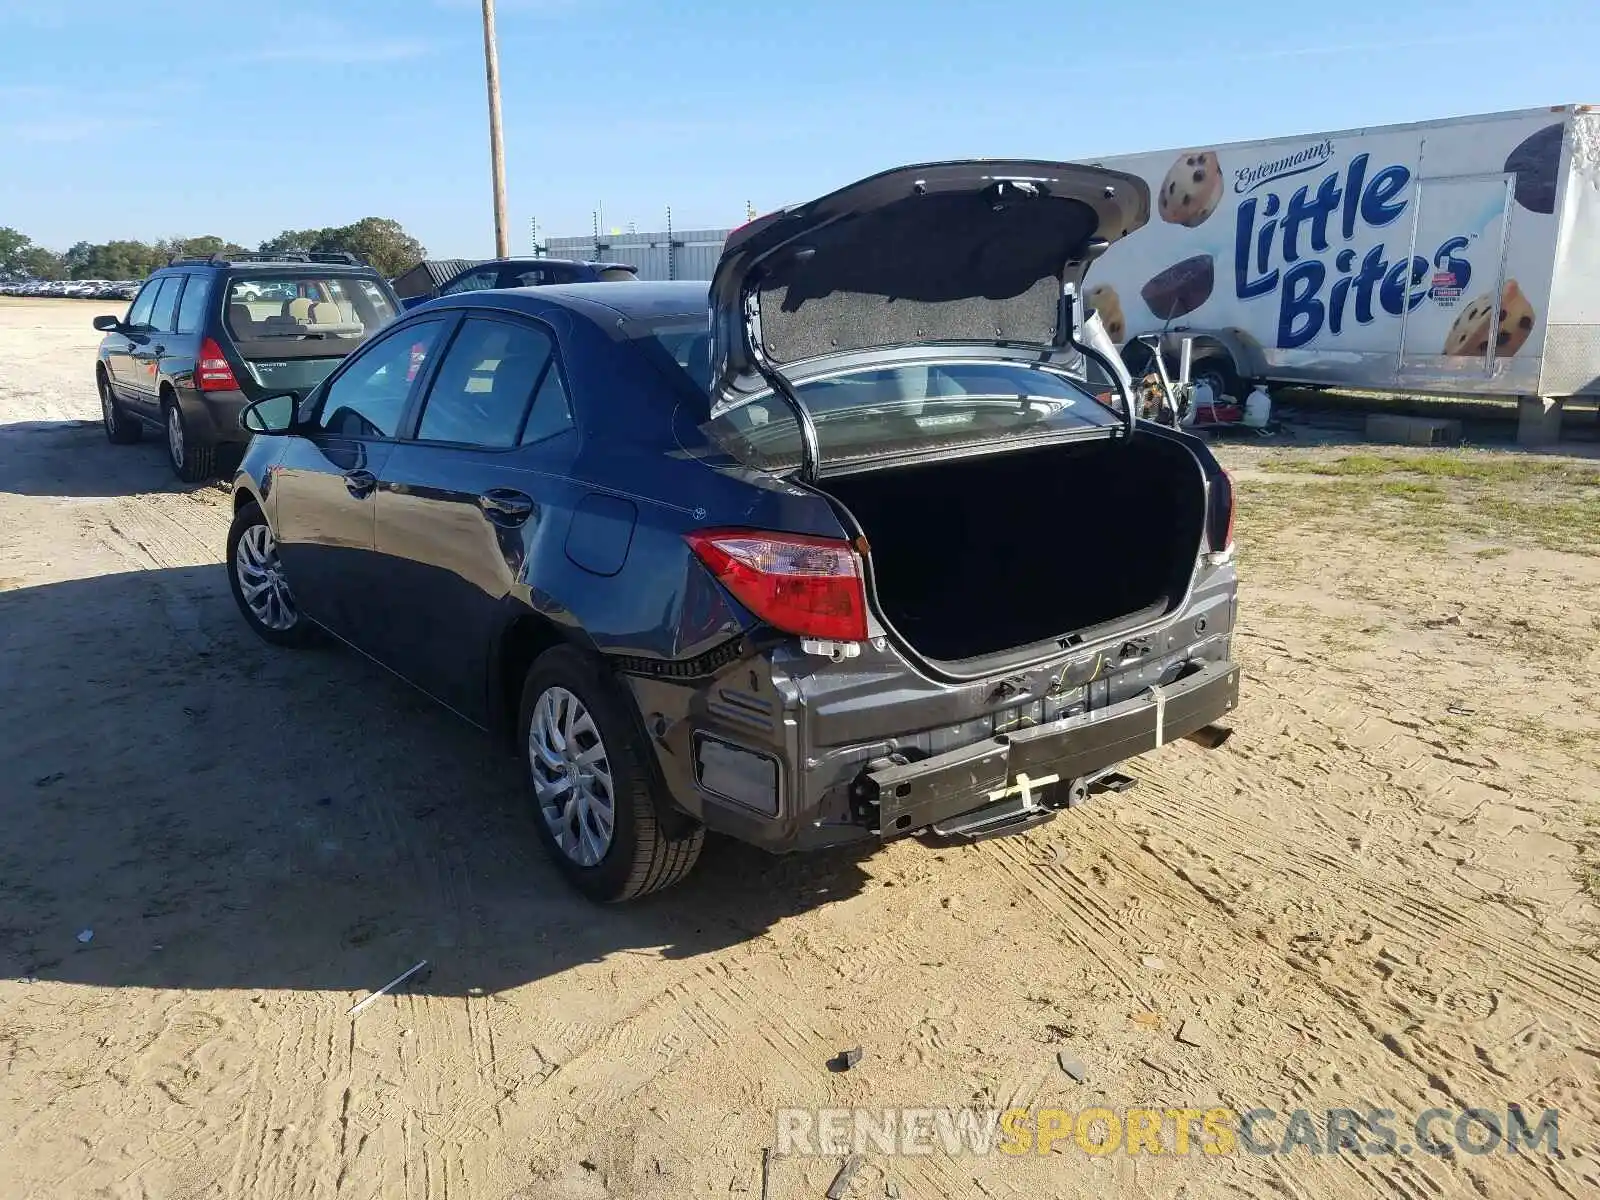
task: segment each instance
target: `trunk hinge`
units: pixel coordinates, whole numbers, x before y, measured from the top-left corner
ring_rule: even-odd
[[[767,358],[761,339],[759,308],[754,288],[745,289],[742,299],[746,343],[752,361],[762,378],[793,412],[800,432],[801,452],[800,481],[808,483],[815,482],[820,454],[817,432],[811,415],[796,395],[785,377]]]

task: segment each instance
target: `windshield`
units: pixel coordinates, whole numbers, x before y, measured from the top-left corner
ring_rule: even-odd
[[[312,339],[346,343],[345,348],[361,341],[396,315],[389,299],[375,281],[357,276],[307,273],[302,275],[240,276],[230,281],[226,310],[226,325],[236,340],[247,342]]]
[[[943,361],[848,372],[796,384],[795,393],[815,421],[821,456],[832,462],[989,443],[1118,426],[1118,417],[1066,374],[1031,364],[985,361]],[[769,392],[710,421],[706,431],[738,458],[767,470],[788,468],[800,461],[800,434],[793,416],[783,401]]]

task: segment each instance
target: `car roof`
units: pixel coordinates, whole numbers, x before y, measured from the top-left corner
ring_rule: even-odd
[[[708,284],[703,281],[639,281],[635,282],[588,282],[487,290],[455,294],[425,306],[429,310],[452,307],[483,307],[517,310],[536,315],[554,306],[577,312],[596,322],[609,325],[619,320],[649,319],[682,315],[707,316]]]

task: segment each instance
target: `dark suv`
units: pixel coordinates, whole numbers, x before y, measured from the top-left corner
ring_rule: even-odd
[[[693,283],[598,283],[462,293],[405,314],[302,400],[263,398],[242,419],[259,432],[236,475],[226,568],[243,617],[264,640],[292,647],[327,629],[475,723],[511,732],[532,794],[531,822],[568,879],[594,899],[617,901],[668,885],[691,868],[707,828],[781,851],[926,833],[957,840],[1027,829],[1080,802],[1119,763],[1183,737],[1217,747],[1240,681],[1229,651],[1236,597],[1230,481],[1202,440],[1139,418],[1112,346],[1077,301],[1092,258],[1149,219],[1149,189],[1131,174],[1061,163],[984,161],[901,168],[752,223],[730,236],[710,289]],[[1086,380],[1085,361],[1111,381],[1106,403]]]
[[[113,443],[138,442],[146,425],[165,432],[171,466],[182,481],[197,482],[216,476],[225,447],[241,452],[248,439],[237,418],[246,404],[265,395],[308,391],[323,380],[343,358],[399,313],[399,301],[380,273],[350,254],[287,253],[174,259],[145,282],[124,317],[97,316],[93,326],[105,334],[97,353],[96,378],[106,434]]]
[[[402,302],[408,310],[435,298],[471,291],[585,282],[631,282],[637,279],[637,268],[630,264],[563,260],[532,257],[499,259],[476,264],[460,272],[444,283],[434,292],[407,298]]]

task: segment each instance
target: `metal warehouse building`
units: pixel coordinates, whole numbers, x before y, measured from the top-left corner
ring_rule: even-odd
[[[552,258],[624,263],[634,266],[642,280],[710,280],[730,229],[674,230],[656,233],[635,233],[547,238],[543,252]]]

